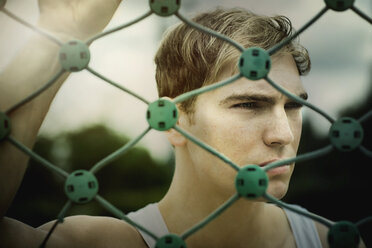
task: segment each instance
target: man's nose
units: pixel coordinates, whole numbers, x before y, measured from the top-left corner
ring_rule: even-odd
[[[294,138],[290,123],[286,112],[285,109],[278,109],[274,110],[271,116],[265,126],[266,127],[263,136],[264,141],[266,145],[271,146],[284,146],[290,144],[294,139]]]

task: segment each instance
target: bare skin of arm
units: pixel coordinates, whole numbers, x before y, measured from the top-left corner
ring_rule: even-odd
[[[58,59],[59,46],[42,36],[35,34],[9,64],[0,74],[0,111],[4,112],[17,103],[41,87],[61,69]],[[84,40],[102,31],[104,27],[108,24],[122,0],[39,0],[40,14],[38,26],[54,35],[63,42],[75,39]],[[48,223],[38,228],[31,227],[19,221],[5,217],[6,212],[10,205],[22,181],[29,158],[7,141],[0,141],[0,247],[24,247],[25,243],[29,247],[38,247],[52,226],[53,222]],[[48,244],[52,247],[76,247],[95,246],[101,242],[106,242],[105,246],[119,234],[121,238],[116,241],[124,241],[131,247],[141,247],[142,241],[135,229],[124,222],[113,218],[77,216],[66,218],[63,224],[58,225]],[[34,144],[40,127],[56,94],[69,74],[65,71],[52,86],[30,102],[18,108],[9,114],[11,121],[11,136],[31,149]],[[100,241],[96,237],[104,237],[103,233],[107,236]],[[117,243],[111,242],[114,248]],[[110,232],[117,229],[121,231]],[[121,242],[121,247],[125,247],[123,243]]]

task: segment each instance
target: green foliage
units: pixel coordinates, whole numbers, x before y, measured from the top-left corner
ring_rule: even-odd
[[[158,201],[167,191],[174,168],[168,164],[161,164],[153,159],[145,148],[136,146],[96,173],[99,184],[99,194],[125,213],[140,208],[148,203]],[[48,137],[39,137],[34,147],[35,152],[54,164],[63,168],[69,173],[81,169],[89,170],[98,162],[126,144],[130,138],[121,136],[105,127],[99,125],[68,133],[62,134],[54,138]],[[56,218],[67,199],[63,191],[64,179],[57,177],[36,162],[31,160],[23,182],[12,206],[8,211],[8,215],[31,225],[36,226]],[[75,205],[66,215],[83,214],[112,216],[94,201],[83,205]]]
[[[289,203],[294,203],[302,205],[312,212],[330,219],[334,221],[343,220],[348,220],[354,223],[371,215],[372,203],[369,192],[372,187],[371,175],[370,170],[372,163],[372,159],[368,157],[358,149],[348,152],[343,152],[335,150],[325,156],[296,164],[296,168],[292,177],[290,187],[286,196],[283,200]],[[320,148],[330,144],[330,140],[326,137],[317,137],[309,122],[305,122],[303,127],[302,140],[298,154],[303,154]],[[358,104],[348,107],[341,112],[339,116],[358,119],[368,112],[372,110],[372,67],[371,70],[371,80],[369,89],[366,90],[365,100]],[[364,134],[362,145],[372,152],[372,118],[362,123]],[[360,231],[363,239],[366,244],[372,244],[372,224],[371,222],[360,227]]]

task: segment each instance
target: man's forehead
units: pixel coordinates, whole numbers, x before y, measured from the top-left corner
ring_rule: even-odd
[[[268,77],[277,84],[293,93],[299,93],[305,91],[303,86],[301,80],[297,67],[292,55],[288,54],[281,55],[272,57],[272,66],[270,71]],[[226,90],[236,90],[242,87],[241,91],[242,90],[246,90],[250,91],[254,90],[261,91],[267,91],[273,89],[273,88],[267,81],[263,79],[255,81],[250,80],[244,77],[243,77],[238,80],[230,84],[223,87],[222,88],[226,87]],[[231,74],[232,67],[223,71],[221,76],[220,81],[228,78]]]
[[[232,95],[258,95],[276,97],[281,97],[283,93],[281,93],[270,85],[266,80],[262,80],[252,81],[244,78],[240,78],[240,79],[230,84],[220,88],[216,90],[216,94],[220,98],[226,98]],[[298,96],[302,96],[307,95],[305,90],[299,77],[298,80],[293,81],[289,82],[275,82],[283,88],[292,93]]]

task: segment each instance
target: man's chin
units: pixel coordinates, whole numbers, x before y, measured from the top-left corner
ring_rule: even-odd
[[[270,181],[268,189],[267,188],[267,193],[272,196],[279,200],[283,198],[286,194],[288,190],[288,184],[281,181]]]

